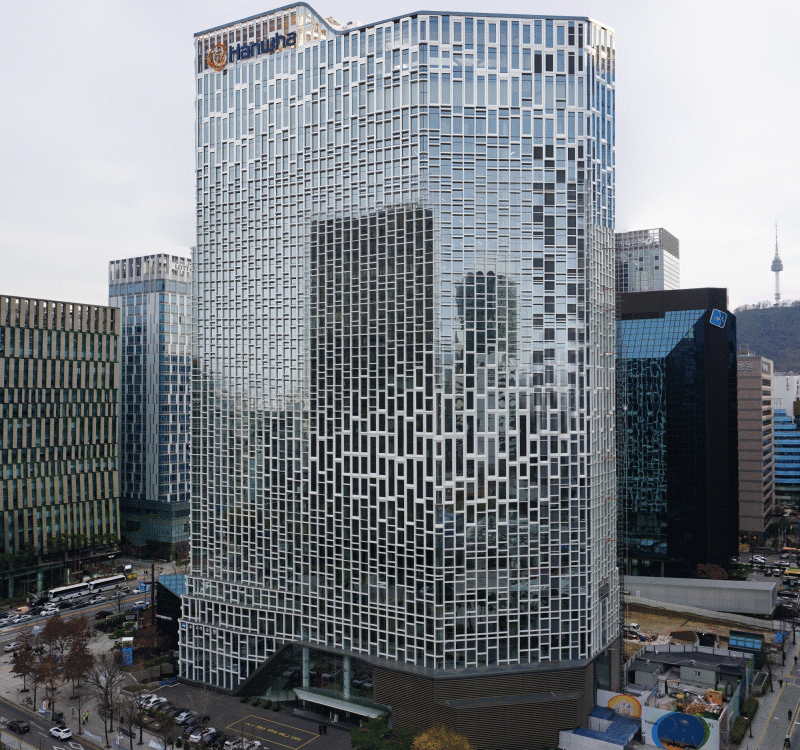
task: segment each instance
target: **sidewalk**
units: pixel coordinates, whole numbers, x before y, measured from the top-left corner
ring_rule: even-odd
[[[800,656],[800,636],[796,645],[792,645],[790,638],[785,648],[786,665],[776,667],[773,672],[774,692],[768,692],[759,699],[759,707],[751,726],[753,736],[745,738],[739,746],[741,750],[781,750],[787,733],[791,732],[793,748],[800,748],[800,727],[797,715],[800,708],[800,658],[796,668],[794,664],[794,656]],[[791,710],[792,719],[791,724],[787,715]],[[783,682],[782,688],[778,680]]]

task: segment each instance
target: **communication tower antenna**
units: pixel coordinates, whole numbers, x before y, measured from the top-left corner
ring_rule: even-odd
[[[783,270],[783,265],[779,255],[778,249],[777,222],[775,228],[775,255],[771,267],[771,271],[775,273],[775,305],[776,307],[780,305],[779,273]]]

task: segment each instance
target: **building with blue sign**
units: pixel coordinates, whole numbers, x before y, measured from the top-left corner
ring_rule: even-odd
[[[625,561],[631,575],[690,576],[700,562],[726,565],[737,549],[738,496],[736,320],[727,310],[727,291],[723,289],[692,289],[621,294],[617,338],[619,376],[618,393],[618,485],[624,523]]]
[[[120,399],[120,490],[121,533],[126,543],[147,555],[166,558],[188,554],[189,530],[189,452],[190,378],[191,260],[178,256],[155,254],[109,262],[109,304],[120,309],[122,324],[120,360],[121,366]]]
[[[361,26],[342,27],[306,5],[293,5],[198,33],[195,37],[197,240],[193,279],[195,312],[192,472],[192,554],[181,628],[181,673],[191,680],[261,695],[290,688],[308,704],[366,717],[391,710],[394,727],[454,722],[481,747],[543,747],[559,740],[555,727],[576,726],[590,713],[594,686],[613,684],[619,631],[614,442],[614,34],[588,18],[417,12]]]

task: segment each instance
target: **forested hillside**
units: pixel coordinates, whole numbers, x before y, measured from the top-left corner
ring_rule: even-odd
[[[734,311],[737,321],[737,337],[739,350],[747,349],[753,353],[773,360],[775,372],[793,371],[800,374],[800,301],[796,301],[784,306],[776,307],[743,306]]]

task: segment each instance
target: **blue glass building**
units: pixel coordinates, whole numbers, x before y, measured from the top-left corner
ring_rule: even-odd
[[[618,366],[620,370],[618,392],[618,485],[625,526],[626,564],[630,575],[682,576],[691,574],[699,563],[726,564],[736,549],[738,529],[738,491],[736,337],[735,317],[727,312],[727,292],[723,289],[693,289],[622,294],[617,330]]]
[[[786,500],[800,495],[800,430],[797,423],[787,413],[787,409],[775,409],[774,417],[775,463],[774,467],[776,495],[780,495],[782,499]]]
[[[165,558],[189,554],[189,448],[190,380],[191,260],[179,256],[153,254],[109,262],[109,304],[121,310],[120,447],[120,497],[121,533],[127,543],[147,555]]]

